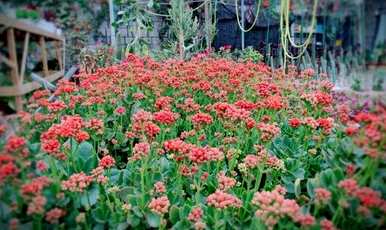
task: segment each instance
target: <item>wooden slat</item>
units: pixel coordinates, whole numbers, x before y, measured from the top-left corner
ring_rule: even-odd
[[[32,91],[42,87],[42,85],[36,82],[28,82],[30,83],[23,84],[23,85],[19,87],[15,86],[8,86],[0,87],[0,96],[19,96],[24,95]],[[58,79],[64,75],[63,71],[58,71],[45,78],[46,79],[50,82],[54,81]]]
[[[43,70],[44,76],[48,76],[49,75],[48,68],[47,57],[47,53],[45,39],[43,36],[41,36],[39,41],[41,50],[41,58],[43,66]]]
[[[4,26],[13,28],[29,32],[33,34],[42,35],[51,39],[64,41],[64,37],[51,32],[47,31],[35,26],[32,24],[24,22],[23,21],[8,17],[4,15],[0,15],[0,25],[4,25]]]
[[[1,54],[0,55],[0,62],[3,62],[11,68],[14,68],[16,66],[15,63],[11,62],[8,58]]]
[[[9,58],[12,63],[14,63],[14,65],[11,69],[11,77],[12,81],[17,88],[21,88],[21,83],[19,77],[18,67],[17,56],[16,46],[15,42],[14,29],[10,27],[7,31],[7,43],[9,55]],[[16,96],[15,99],[16,111],[20,112],[21,111],[23,110],[23,104],[22,97],[20,96]]]
[[[20,81],[23,85],[24,79],[24,77],[26,65],[26,60],[28,52],[29,43],[30,33],[28,32],[27,31],[24,42],[23,54],[21,63],[20,80]]]
[[[14,30],[13,28],[9,28],[7,31],[7,42],[9,57],[10,62],[14,64],[14,65],[11,69],[11,79],[14,84],[17,84],[19,80],[18,75],[18,67],[17,58],[16,47],[15,43]]]

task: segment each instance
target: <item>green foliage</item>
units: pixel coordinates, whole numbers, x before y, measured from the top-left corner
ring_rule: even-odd
[[[354,81],[351,86],[351,89],[355,91],[361,91],[362,89],[362,84],[360,79],[354,79]]]
[[[258,52],[258,51],[253,49],[253,47],[248,47],[241,51],[241,53],[240,57],[245,61],[251,61],[255,63],[261,62],[263,59],[263,55]]]
[[[197,34],[198,30],[198,22],[197,18],[193,18],[193,12],[190,8],[185,5],[185,1],[177,0],[171,0],[171,9],[169,10],[170,20],[170,30],[172,35],[174,39],[171,43],[173,48],[177,51],[180,59],[185,58],[186,53],[193,48],[198,45],[198,41],[199,39]]]

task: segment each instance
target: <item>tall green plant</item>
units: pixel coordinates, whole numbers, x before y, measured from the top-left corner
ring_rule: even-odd
[[[186,51],[188,51],[198,44],[198,40],[197,33],[199,24],[197,18],[193,18],[193,10],[186,6],[184,0],[171,0],[171,8],[169,12],[171,23],[170,29],[173,35],[176,39],[175,44],[174,44],[177,49],[178,54],[180,59],[184,59]]]

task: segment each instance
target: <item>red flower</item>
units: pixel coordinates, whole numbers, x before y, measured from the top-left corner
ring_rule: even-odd
[[[202,124],[206,124],[207,125],[212,123],[213,121],[212,117],[208,114],[204,113],[198,113],[194,115],[193,115],[191,119],[192,119],[193,124],[197,126],[198,125]]]
[[[294,128],[295,128],[299,127],[302,123],[303,122],[299,119],[297,118],[293,118],[289,119],[289,125]]]
[[[178,116],[174,113],[170,111],[166,110],[162,110],[162,111],[154,113],[154,119],[160,123],[169,125],[174,123],[176,120]]]
[[[46,187],[51,184],[51,180],[47,177],[46,176],[42,176],[34,179],[30,182],[26,184],[24,184],[21,188],[21,193],[24,195],[34,195],[41,194],[41,193],[45,186]]]
[[[5,179],[6,178],[10,176],[16,176],[19,172],[20,171],[18,167],[14,164],[15,163],[11,161],[7,163],[4,163],[0,164],[0,183],[4,181]]]
[[[60,143],[57,139],[51,139],[47,140],[44,140],[41,144],[42,147],[41,147],[43,151],[49,154],[54,154],[59,152],[61,144]]]
[[[115,165],[115,160],[112,156],[108,155],[104,156],[99,162],[99,166],[105,168],[110,168]]]
[[[7,152],[13,152],[22,148],[26,143],[25,139],[23,137],[19,137],[14,135],[8,138],[5,148]]]
[[[53,112],[57,112],[59,111],[67,108],[67,106],[63,101],[57,100],[58,101],[50,102],[48,105],[48,109]]]
[[[224,158],[224,154],[220,150],[216,148],[206,147],[192,147],[192,148],[189,153],[189,159],[194,162],[197,163],[203,163],[209,161],[215,161],[220,160]]]
[[[75,138],[76,139],[78,143],[80,143],[89,139],[90,138],[89,134],[85,131],[80,130],[76,135]]]

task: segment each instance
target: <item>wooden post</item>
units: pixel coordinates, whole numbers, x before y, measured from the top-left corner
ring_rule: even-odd
[[[55,42],[56,57],[58,61],[59,66],[61,71],[63,71],[63,67],[64,69],[63,65],[61,53],[60,42],[56,41],[58,42]]]
[[[18,91],[20,91],[21,87],[21,83],[19,78],[18,67],[17,55],[15,42],[14,29],[10,27],[7,31],[7,43],[10,61],[13,63],[13,67],[11,69],[11,77],[12,81],[16,86]],[[16,109],[18,112],[23,110],[23,105],[22,96],[20,95],[16,95],[15,97],[15,101]]]
[[[45,77],[49,75],[48,69],[47,56],[45,41],[45,38],[42,36],[41,35],[40,40],[41,54],[43,66],[43,72]]]
[[[23,51],[21,64],[20,79],[21,84],[23,84],[24,80],[25,69],[26,65],[26,58],[27,58],[29,42],[30,34],[31,33],[27,32],[25,38],[24,42],[24,46]]]

